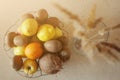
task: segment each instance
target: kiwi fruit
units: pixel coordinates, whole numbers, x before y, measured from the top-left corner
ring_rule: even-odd
[[[64,48],[59,54],[58,52],[58,55],[63,62],[65,62],[69,60],[71,55],[70,50],[68,48]]]
[[[35,35],[31,37],[30,42],[41,42],[37,37],[36,35]]]
[[[48,12],[44,9],[41,9],[37,11],[37,15],[36,19],[39,23],[43,23],[47,20],[48,16]]]
[[[55,53],[61,51],[63,46],[61,42],[58,40],[48,40],[50,41],[46,41],[44,44],[45,49],[49,52]]]
[[[14,32],[9,32],[7,36],[7,43],[10,48],[14,47],[15,45],[13,41],[14,37],[18,34]]]
[[[32,14],[28,13],[27,13],[23,15],[22,14],[21,21],[25,21],[23,20],[30,18],[34,18],[34,16]]]
[[[50,24],[54,26],[55,27],[60,27],[61,25],[59,24],[62,24],[60,20],[56,17],[51,17],[47,19],[46,22],[48,24]]]
[[[16,46],[23,46],[27,45],[29,41],[28,37],[27,37],[23,35],[18,35],[14,37],[13,41]]]
[[[14,56],[13,59],[13,68],[17,71],[21,69],[23,65],[23,61],[21,56]]]

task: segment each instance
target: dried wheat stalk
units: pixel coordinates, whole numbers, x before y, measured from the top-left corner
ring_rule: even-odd
[[[112,43],[102,42],[101,43],[101,44],[107,47],[114,49],[119,52],[120,52],[120,47],[119,47],[116,45]]]
[[[97,44],[96,45],[96,46],[98,50],[100,53],[101,54],[107,57],[113,61],[119,61],[119,57],[114,54],[111,50],[111,48],[117,50],[118,52],[119,47],[118,47],[114,44],[109,43],[105,42],[101,42]]]
[[[105,33],[109,32],[111,30],[118,29],[120,28],[120,24],[117,25],[112,27],[106,27],[103,29],[97,31],[99,32],[95,34],[90,38],[91,39],[87,38],[86,32],[90,30],[86,30],[83,32],[77,30],[75,30],[79,32],[74,32],[79,34],[79,37],[81,37],[81,40],[80,41],[76,41],[75,44],[76,48],[81,48],[87,53],[85,53],[88,58],[92,59],[94,55],[94,48],[97,48],[101,55],[103,55],[103,57],[109,61],[114,61],[112,62],[119,61],[118,55],[117,57],[111,50],[112,49],[116,50],[116,51],[120,52],[120,48],[114,44],[113,43],[101,42],[97,43],[99,44],[95,44],[94,41],[90,41],[97,36],[101,36],[105,35]],[[94,5],[90,12],[89,16],[86,22],[87,25],[86,26],[87,28],[85,29],[91,29],[96,28],[98,23],[102,22],[103,18],[100,18],[96,19],[96,14],[95,16],[96,12],[96,5]],[[69,11],[57,4],[54,4],[59,10],[68,15],[70,19],[74,20],[79,23],[80,26],[83,26],[84,25],[81,20],[78,16]],[[92,43],[96,45],[91,45]],[[89,51],[90,53],[90,54],[88,53]]]
[[[81,19],[75,14],[74,14],[61,6],[57,4],[54,4],[54,6],[64,13],[68,15],[70,19],[76,20],[81,26],[82,24]]]

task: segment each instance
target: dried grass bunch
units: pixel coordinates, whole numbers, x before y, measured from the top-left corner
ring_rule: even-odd
[[[83,52],[88,59],[90,59],[90,61],[95,61],[94,58],[96,54],[101,55],[103,56],[105,60],[109,63],[112,63],[120,61],[120,56],[117,56],[115,53],[116,50],[119,54],[120,52],[120,47],[119,47],[114,43],[109,42],[110,32],[116,29],[119,29],[120,28],[120,24],[114,25],[116,26],[109,27],[103,22],[103,18],[101,17],[100,17],[96,19],[96,5],[93,5],[92,9],[91,9],[88,17],[86,21],[83,22],[79,17],[79,16],[76,15],[64,8],[57,4],[55,4],[56,8],[63,12],[64,13],[68,16],[70,17],[68,18],[72,20],[74,25],[75,25],[74,28],[73,37],[74,37],[73,39],[75,48],[77,49],[79,54],[82,53],[79,51],[83,51]]]

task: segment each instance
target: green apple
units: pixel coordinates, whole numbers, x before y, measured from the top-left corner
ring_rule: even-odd
[[[25,47],[23,46],[18,46],[14,47],[14,54],[17,55],[24,57],[25,57]]]
[[[24,61],[23,65],[23,69],[26,74],[31,74],[35,73],[38,69],[38,62],[37,64],[36,60],[28,59]]]

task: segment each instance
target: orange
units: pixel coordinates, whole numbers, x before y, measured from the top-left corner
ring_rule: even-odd
[[[43,49],[41,44],[37,42],[33,42],[29,44],[28,44],[25,49],[25,54],[27,58],[32,59],[37,59],[41,57],[43,53]]]

